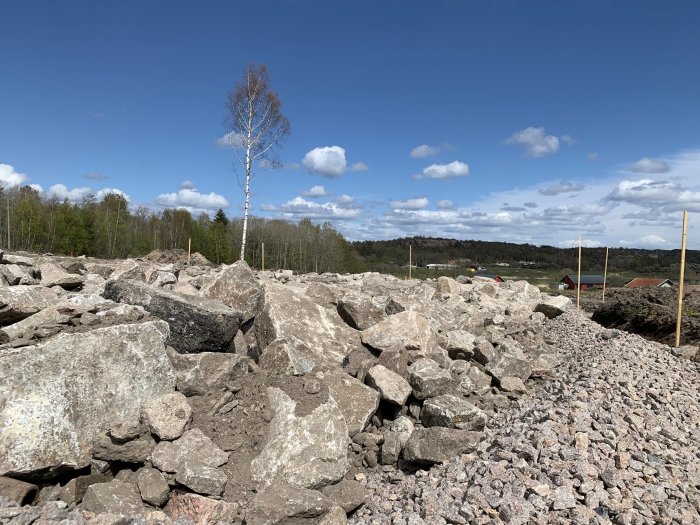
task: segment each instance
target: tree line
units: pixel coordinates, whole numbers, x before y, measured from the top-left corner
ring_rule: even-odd
[[[214,263],[230,263],[238,259],[243,236],[243,220],[228,218],[222,209],[212,217],[205,213],[194,216],[185,209],[169,209],[156,212],[142,205],[132,210],[123,195],[109,193],[99,200],[89,194],[79,204],[44,196],[28,186],[7,189],[0,188],[0,244],[9,250],[60,254],[77,256],[82,255],[105,259],[143,256],[153,250],[186,249],[191,238],[191,252],[198,252]],[[294,224],[280,220],[251,217],[249,221],[246,260],[252,267],[262,267],[262,244],[265,244],[265,269],[287,268],[300,272],[360,272],[365,270],[364,264],[352,245],[328,223],[317,225],[306,219]]]
[[[563,248],[499,242],[422,237],[412,237],[383,241],[361,241],[352,243],[371,270],[408,265],[408,246],[412,244],[412,260],[415,265],[422,266],[432,263],[444,264],[451,263],[460,267],[479,266],[489,266],[492,271],[495,263],[503,263],[513,266],[521,266],[537,269],[549,269],[572,268],[577,267],[578,248]],[[644,274],[662,273],[671,268],[677,268],[680,263],[680,249],[673,250],[626,248],[609,248],[609,271],[634,271]],[[605,265],[605,248],[583,248],[588,273],[597,271],[602,273]],[[700,269],[700,250],[688,250],[686,254],[686,264],[694,268]]]

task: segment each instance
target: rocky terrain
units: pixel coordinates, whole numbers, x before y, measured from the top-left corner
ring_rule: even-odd
[[[201,257],[160,251],[142,259],[119,261],[3,254],[0,265],[0,523],[230,523],[256,525],[331,525],[347,523],[691,523],[700,521],[699,365],[673,355],[668,348],[616,330],[607,330],[571,311],[570,299],[543,295],[529,283],[441,278],[430,281],[406,281],[374,273],[354,275],[254,272],[243,262],[217,268]]]

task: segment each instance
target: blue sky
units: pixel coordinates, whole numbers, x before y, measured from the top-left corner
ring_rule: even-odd
[[[700,212],[700,5],[697,1],[424,1],[337,2],[332,0],[251,2],[0,2],[0,183],[36,184],[43,192],[79,201],[86,192],[121,191],[134,206],[142,204],[157,209],[182,205],[196,212],[224,207],[229,215],[241,215],[243,196],[232,170],[237,156],[222,144],[225,94],[237,84],[247,63],[266,63],[293,130],[279,154],[286,167],[260,172],[253,182],[252,213],[262,216],[329,221],[352,240],[418,235],[570,245],[582,237],[588,245],[677,247],[682,209],[690,209],[689,247],[700,242],[700,230],[694,227]]]

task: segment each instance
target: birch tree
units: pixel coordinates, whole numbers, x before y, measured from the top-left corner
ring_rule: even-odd
[[[277,93],[270,88],[267,67],[263,64],[259,65],[251,64],[246,67],[243,78],[227,96],[225,125],[227,133],[226,140],[236,153],[238,161],[236,172],[245,194],[245,199],[240,259],[244,259],[246,245],[250,199],[250,183],[254,175],[254,167],[265,161],[267,166],[276,168],[279,164],[275,155],[277,146],[280,146],[290,132],[290,121],[281,113],[281,102]],[[241,170],[244,176],[244,184],[240,179]]]

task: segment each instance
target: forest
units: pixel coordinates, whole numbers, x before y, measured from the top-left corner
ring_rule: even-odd
[[[198,252],[214,263],[230,263],[238,259],[242,234],[242,219],[229,219],[221,209],[212,217],[204,213],[194,216],[185,209],[168,209],[156,212],[144,206],[133,209],[121,194],[108,194],[99,200],[90,195],[78,203],[44,197],[27,185],[17,188],[0,190],[0,245],[11,250],[72,255],[83,255],[106,259],[142,256],[155,249],[187,249],[190,238],[192,252]],[[265,243],[265,264],[268,269],[287,268],[300,272],[360,272],[367,269],[350,243],[328,223],[317,225],[306,219],[295,224],[280,220],[252,217],[249,221],[246,261],[254,267],[261,268],[262,243]]]

